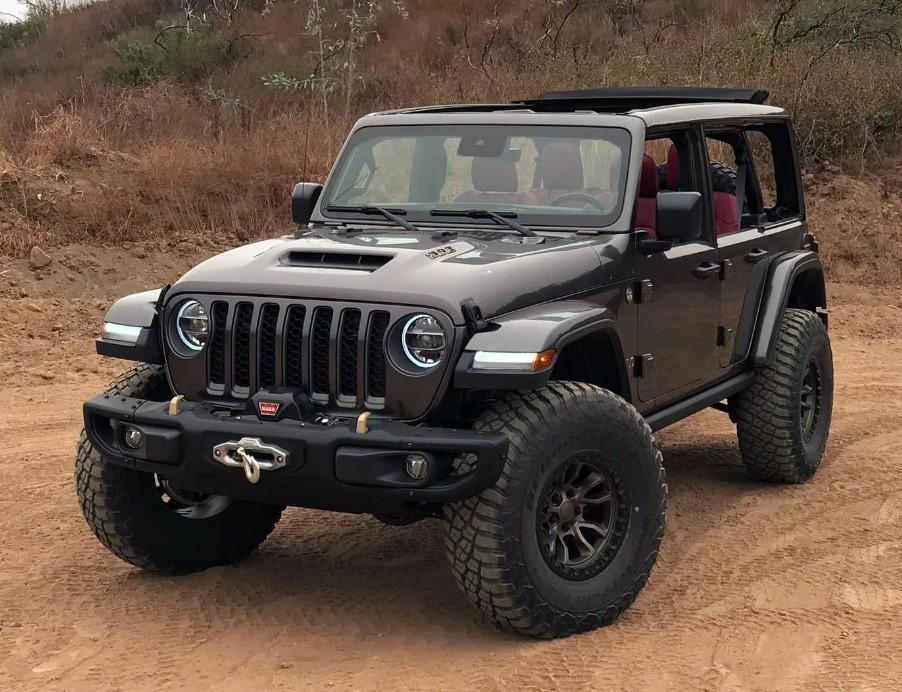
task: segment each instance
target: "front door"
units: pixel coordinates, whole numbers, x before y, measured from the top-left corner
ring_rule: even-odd
[[[714,378],[718,369],[717,356],[717,332],[720,297],[720,269],[716,248],[703,240],[675,246],[667,252],[639,259],[638,268],[640,283],[639,327],[638,340],[640,353],[637,358],[639,400],[646,402],[682,388],[700,384]]]

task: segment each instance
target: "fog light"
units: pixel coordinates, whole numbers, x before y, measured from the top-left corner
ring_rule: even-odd
[[[123,437],[125,444],[132,449],[139,449],[143,445],[144,439],[144,435],[142,431],[136,428],[128,428],[124,434]]]
[[[408,476],[415,480],[422,480],[427,475],[428,467],[428,462],[426,457],[421,454],[411,454],[406,457],[405,464],[405,471]]]

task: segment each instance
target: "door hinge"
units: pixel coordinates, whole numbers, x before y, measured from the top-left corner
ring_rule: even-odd
[[[643,304],[650,301],[652,297],[654,288],[652,281],[648,279],[645,279],[640,281],[638,289],[638,302]]]
[[[628,357],[627,362],[628,368],[634,378],[643,378],[648,376],[653,366],[654,357],[649,353]]]
[[[724,259],[721,263],[720,281],[726,280],[732,270],[733,262],[729,259]]]
[[[727,326],[719,325],[717,332],[717,345],[723,347],[729,345],[732,339],[733,334],[733,330]]]

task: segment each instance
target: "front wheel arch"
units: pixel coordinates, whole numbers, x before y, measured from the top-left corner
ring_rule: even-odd
[[[600,329],[588,334],[565,342],[559,353],[550,377],[550,381],[574,381],[597,386],[612,392],[629,402],[632,398],[623,350],[618,338],[610,330]]]

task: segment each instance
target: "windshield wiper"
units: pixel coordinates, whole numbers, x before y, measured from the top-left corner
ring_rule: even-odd
[[[334,212],[348,212],[365,214],[370,215],[380,215],[402,227],[406,230],[413,232],[418,232],[421,230],[411,223],[400,217],[400,215],[408,213],[404,209],[384,208],[379,206],[369,205],[362,205],[358,206],[350,205],[328,205],[325,211]]]
[[[457,209],[434,209],[430,211],[430,215],[435,216],[451,216],[466,217],[476,219],[489,219],[500,225],[505,225],[525,236],[530,237],[538,237],[535,232],[512,219],[517,217],[516,212],[504,212],[498,213],[487,210],[481,209],[455,210]]]

